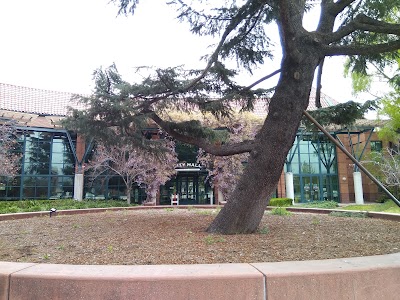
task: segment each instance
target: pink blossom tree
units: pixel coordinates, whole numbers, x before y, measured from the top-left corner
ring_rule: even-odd
[[[148,162],[154,167],[139,175],[137,183],[138,183],[145,187],[147,196],[146,202],[150,203],[155,201],[157,193],[159,190],[160,186],[165,184],[172,176],[176,174],[175,167],[178,161],[176,152],[175,151],[175,142],[169,141],[165,145],[167,150],[160,156],[156,153],[152,153],[147,155]]]
[[[9,122],[5,122],[7,123],[0,124],[0,166],[1,164],[0,173],[0,177],[13,177],[18,174],[20,166],[20,159],[21,155],[17,154],[18,153],[13,152],[16,148],[17,144],[16,135],[16,128]]]
[[[131,192],[135,183],[144,186],[146,190],[147,197],[146,201],[154,200],[159,187],[163,184],[174,174],[177,157],[174,148],[174,143],[168,140],[159,140],[154,142],[154,145],[149,146],[154,149],[147,150],[130,144],[120,145],[107,145],[100,143],[97,146],[93,158],[85,167],[92,174],[94,179],[98,176],[108,172],[121,176],[125,184],[126,188],[127,203],[131,204]],[[163,151],[160,151],[160,145]]]
[[[203,150],[199,148],[198,162],[207,168],[209,172],[208,178],[213,188],[217,186],[223,196],[227,201],[235,188],[243,172],[245,164],[248,159],[248,153],[239,154],[228,156],[217,156],[207,153]],[[246,139],[254,138],[255,135],[261,123],[260,119],[257,118],[248,114],[237,114],[230,119],[224,120],[218,120],[223,122],[225,128],[228,133],[226,140],[229,143],[236,143],[241,142]],[[204,122],[210,123],[210,118]],[[209,126],[213,126],[215,124],[206,124]]]

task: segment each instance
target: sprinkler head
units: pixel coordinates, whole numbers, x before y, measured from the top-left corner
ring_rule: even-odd
[[[57,209],[55,208],[51,208],[49,214],[50,212],[50,216],[51,218],[52,214],[57,212]]]

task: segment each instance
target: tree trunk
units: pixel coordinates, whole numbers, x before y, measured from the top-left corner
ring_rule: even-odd
[[[127,204],[130,205],[131,203],[131,188],[127,188],[127,195],[126,193],[127,199]]]
[[[256,147],[251,151],[248,163],[241,178],[232,195],[223,208],[206,231],[212,233],[228,234],[251,233],[256,231],[269,201],[270,196],[275,190],[281,174],[287,154],[293,144],[303,112],[307,108],[315,69],[319,60],[317,53],[313,55],[309,53],[304,54],[301,60],[287,58],[283,59],[281,77],[270,103],[268,115],[260,131],[256,137]]]

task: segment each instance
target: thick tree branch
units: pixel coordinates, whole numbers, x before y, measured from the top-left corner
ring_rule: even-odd
[[[325,36],[324,40],[327,44],[338,41],[344,37],[357,30],[367,31],[371,32],[388,34],[392,34],[400,36],[400,24],[392,24],[380,21],[375,20],[363,14],[359,14],[355,19],[335,32],[331,34]]]
[[[329,46],[321,46],[326,56],[352,55],[367,55],[376,54],[394,51],[400,49],[400,39],[398,40],[386,43],[373,45],[359,45],[352,44],[344,46],[335,45]]]
[[[336,16],[341,13],[344,9],[357,0],[340,0],[330,5],[329,6],[329,11],[332,15]]]
[[[299,32],[301,32],[303,28],[302,24],[302,20],[304,12],[304,1],[295,0],[297,1],[289,0],[282,0],[279,2],[280,12],[280,24],[283,35],[286,39],[296,36]]]
[[[247,140],[239,143],[231,144],[225,144],[219,145],[213,144],[204,139],[192,136],[185,135],[178,132],[171,127],[173,123],[162,120],[156,113],[152,112],[148,112],[149,117],[155,122],[156,122],[158,126],[175,139],[188,144],[195,145],[207,152],[216,156],[227,156],[231,155],[244,153],[251,152],[255,144],[255,140]]]
[[[334,5],[333,0],[325,0],[321,1],[321,11],[317,32],[326,33],[331,33],[333,30],[336,17],[336,15],[332,14],[330,11],[331,6]]]

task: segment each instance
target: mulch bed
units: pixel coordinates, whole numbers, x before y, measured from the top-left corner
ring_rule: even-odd
[[[325,259],[386,254],[400,252],[400,222],[366,218],[340,217],[302,213],[289,216],[277,216],[266,212],[257,233],[248,235],[210,235],[204,231],[216,215],[217,211],[197,209],[163,209],[159,210],[130,210],[80,215],[45,217],[4,221],[0,222],[0,261],[70,264],[117,264],[121,265],[150,264],[196,264],[268,262]]]

